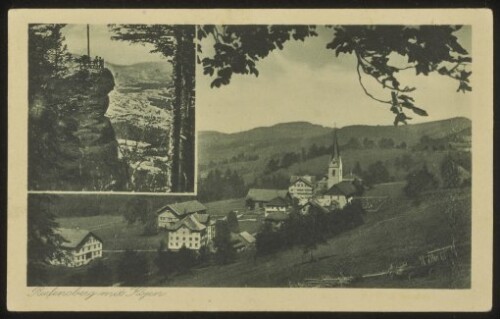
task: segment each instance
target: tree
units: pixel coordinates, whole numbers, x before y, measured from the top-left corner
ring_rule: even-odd
[[[327,232],[328,228],[328,224],[326,221],[326,215],[322,210],[315,206],[311,206],[307,215],[303,216],[302,221],[302,227],[300,233],[298,234],[303,250],[304,254],[309,253],[310,255],[310,261],[314,261],[314,257],[313,253],[316,249],[319,244],[325,242],[325,236]]]
[[[59,225],[55,220],[55,216],[51,211],[51,207],[58,198],[54,196],[49,196],[42,195],[38,196],[30,196],[28,203],[28,219],[27,228],[28,240],[27,244],[28,256],[28,284],[42,284],[46,283],[44,264],[50,260],[62,260],[66,257],[60,247],[62,243],[67,242],[57,231]]]
[[[374,141],[369,139],[365,137],[363,140],[363,147],[369,149],[373,148],[375,147],[375,143]]]
[[[235,212],[233,211],[231,211],[226,215],[228,227],[231,233],[240,233],[239,223]]]
[[[149,262],[145,255],[142,253],[130,250],[126,250],[123,254],[119,260],[116,267],[116,272],[119,280],[123,286],[138,286],[145,285],[149,274]]]
[[[200,177],[198,188],[198,198],[203,201],[212,201],[230,198],[239,198],[245,195],[247,191],[247,187],[243,179],[236,171],[231,171],[229,168],[223,175],[218,169],[209,171],[206,177]]]
[[[280,160],[271,158],[268,162],[265,169],[265,173],[271,173],[278,170],[280,168],[279,161]]]
[[[387,169],[383,163],[384,162],[378,161],[376,162],[371,164],[366,171],[363,177],[365,182],[368,186],[379,183],[388,182],[390,179],[390,175]]]
[[[151,208],[150,202],[144,198],[138,197],[134,197],[128,201],[127,205],[123,207],[122,213],[125,219],[129,224],[133,224],[139,222],[144,226],[143,233],[146,235],[153,235],[157,233],[157,215]]]
[[[28,180],[30,189],[38,189],[47,183],[45,175],[49,172],[56,174],[58,170],[58,159],[69,155],[61,150],[58,144],[58,139],[64,138],[69,139],[73,137],[58,127],[59,118],[57,112],[57,103],[53,103],[53,97],[48,92],[51,84],[63,77],[67,70],[67,62],[70,58],[61,31],[65,24],[31,24],[28,28],[28,98],[29,108],[28,171],[29,176]],[[60,179],[69,177],[66,175]]]
[[[62,35],[61,30],[66,24],[31,24],[28,29],[29,34],[28,39],[28,48],[29,52],[28,59],[29,76],[28,79],[29,83],[28,86],[30,103],[36,94],[45,88],[49,79],[60,78],[64,75],[67,70],[67,63],[70,59],[71,55],[67,52],[67,47],[64,43],[65,38]]]
[[[427,75],[435,73],[452,78],[459,83],[458,90],[463,92],[472,91],[468,81],[471,73],[468,69],[472,60],[468,53],[458,42],[454,34],[461,26],[438,25],[420,26],[372,26],[353,26],[328,26],[332,31],[332,39],[324,45],[326,49],[334,51],[336,56],[343,54],[351,54],[356,57],[358,80],[366,95],[378,102],[388,104],[388,109],[395,114],[394,124],[405,123],[410,119],[403,110],[410,110],[420,116],[427,116],[427,112],[416,106],[411,93],[417,88],[401,85],[398,77],[400,71],[413,69],[416,75]],[[259,75],[255,62],[264,58],[271,52],[277,49],[282,49],[285,42],[292,40],[304,41],[306,37],[317,37],[316,26],[310,25],[295,26],[272,25],[256,26],[234,25],[206,25],[197,27],[198,40],[212,38],[214,55],[202,58],[197,61],[203,65],[204,73],[212,77],[211,88],[229,84],[233,74],[248,74]],[[366,89],[363,83],[362,75],[370,76],[387,92],[385,98],[376,97]],[[204,53],[200,43],[197,48],[199,54]]]
[[[361,167],[361,165],[359,161],[356,161],[354,168],[352,172],[356,175],[361,176],[363,175],[363,171]]]
[[[426,191],[433,190],[437,187],[438,183],[434,175],[430,172],[425,164],[424,164],[422,168],[411,172],[406,176],[407,183],[405,187],[404,186],[404,191],[407,196],[411,198],[416,198],[422,193]]]
[[[275,252],[282,248],[284,244],[282,233],[283,235],[283,231],[277,231],[273,230],[272,225],[266,222],[256,236],[256,254],[259,256],[270,254]]]
[[[440,166],[441,176],[444,188],[455,188],[461,185],[462,181],[458,164],[454,160],[450,154],[447,154],[443,159]]]
[[[157,222],[158,217],[154,211],[150,211],[146,214],[147,218],[144,222],[144,226],[143,233],[144,235],[149,236],[154,235],[158,233],[158,220]]]
[[[195,78],[195,45],[194,41],[195,33],[195,27],[191,25],[139,25],[127,24],[125,25],[110,25],[110,30],[115,33],[112,39],[142,44],[148,43],[154,46],[151,52],[160,53],[173,65],[174,90],[173,117],[170,144],[172,159],[170,171],[171,188],[173,192],[181,192],[192,191],[194,187],[194,140],[195,106],[194,102],[195,96],[194,86]]]
[[[307,157],[309,158],[313,158],[317,156],[318,156],[318,147],[314,142],[309,148],[308,154]]]
[[[394,148],[394,146],[395,144],[393,139],[389,138],[383,138],[379,140],[379,147],[382,148]]]
[[[346,149],[359,149],[361,148],[361,144],[357,138],[353,137],[351,138],[350,138],[348,142],[344,147]]]
[[[109,286],[113,284],[113,272],[102,260],[98,260],[92,264],[87,270],[85,277],[85,285],[90,286]]]
[[[176,254],[177,262],[177,270],[180,272],[186,272],[194,266],[196,262],[196,256],[194,251],[183,246]]]
[[[344,220],[344,224],[346,227],[346,229],[351,229],[358,226],[362,225],[364,222],[363,216],[365,212],[360,201],[355,200],[345,205],[341,212],[341,215]]]
[[[168,278],[172,273],[174,273],[177,267],[174,257],[173,253],[165,249],[165,244],[162,240],[157,251],[157,255],[154,261],[158,269],[158,273],[164,277],[164,278]]]
[[[227,264],[231,262],[234,258],[236,253],[232,245],[231,240],[231,233],[227,221],[218,220],[216,224],[216,230],[215,234],[214,244],[216,251],[215,257],[217,263],[222,264]]]

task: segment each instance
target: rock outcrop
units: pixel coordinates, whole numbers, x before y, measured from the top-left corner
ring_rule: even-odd
[[[29,178],[29,189],[36,190],[86,191],[127,191],[128,177],[127,165],[119,157],[118,144],[110,121],[105,115],[109,102],[108,93],[114,89],[114,79],[112,73],[106,69],[99,70],[85,70],[79,71],[61,80],[56,80],[49,82],[45,90],[37,93],[30,103]]]

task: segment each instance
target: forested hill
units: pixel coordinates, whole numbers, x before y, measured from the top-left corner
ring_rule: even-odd
[[[200,165],[206,164],[212,161],[216,162],[222,159],[237,156],[242,153],[248,154],[252,153],[267,157],[284,152],[299,151],[303,148],[308,149],[312,144],[328,147],[332,144],[332,128],[305,122],[280,123],[269,127],[261,127],[237,133],[228,134],[211,131],[203,131],[198,134],[198,149]],[[353,137],[362,143],[365,137],[376,142],[383,138],[392,139],[396,145],[404,142],[409,146],[417,144],[424,135],[434,139],[441,139],[470,129],[471,125],[470,119],[462,117],[458,117],[449,119],[417,124],[412,124],[396,127],[391,125],[381,126],[355,125],[338,128],[339,145],[346,145]]]
[[[172,81],[172,67],[170,63],[164,62],[146,62],[142,63],[138,63],[129,65],[119,65],[110,63],[106,63],[106,67],[113,73],[116,82],[118,86],[132,86],[132,87],[140,85],[160,85],[164,86],[168,84]]]

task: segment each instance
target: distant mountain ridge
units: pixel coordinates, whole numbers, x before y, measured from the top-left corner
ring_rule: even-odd
[[[289,152],[302,153],[309,150],[312,145],[330,147],[332,142],[332,136],[333,128],[305,122],[281,123],[267,127],[260,127],[237,133],[223,133],[215,131],[199,131],[198,136],[198,157],[202,176],[210,170],[217,169],[224,171],[228,169],[235,170],[243,176],[247,182],[251,182],[257,177],[262,175],[269,160],[282,158],[283,154]],[[382,126],[355,125],[339,128],[337,133],[346,168],[351,169],[356,161],[360,161],[364,167],[377,160],[393,160],[407,152],[411,152],[410,148],[418,144],[423,136],[427,136],[433,140],[445,142],[455,142],[464,138],[470,140],[471,128],[471,120],[464,117],[457,117],[444,120],[400,126],[396,127],[390,125]],[[404,142],[409,150],[395,149],[382,149],[376,145],[374,149],[366,149],[354,150],[342,149],[352,138],[357,139],[361,145],[366,137],[377,145],[382,138],[393,139],[395,146]],[[310,159],[301,164],[293,165],[286,174],[320,174],[325,168],[328,160],[326,156]],[[433,162],[439,160],[434,154],[418,155]],[[251,161],[244,159],[258,154],[258,159]]]
[[[119,65],[105,62],[105,67],[109,69],[113,73],[117,86],[135,86],[149,84],[163,85],[166,86],[172,81],[172,65],[166,61],[164,62],[144,62],[128,65]]]
[[[248,151],[270,147],[274,148],[278,152],[283,149],[291,151],[309,146],[313,143],[319,145],[330,146],[333,128],[307,122],[291,122],[289,123],[280,123],[272,126],[255,128],[245,131],[234,133],[223,133],[215,131],[200,131],[198,135],[200,152],[202,159],[206,153],[210,159],[218,154],[211,153],[229,148],[235,152],[247,150]],[[396,127],[391,125],[383,126],[355,125],[339,128],[337,132],[340,144],[345,144],[352,138],[362,139],[367,138],[377,141],[382,138],[391,138],[397,143],[405,142],[409,145],[414,144],[424,135],[434,138],[442,138],[449,135],[458,133],[471,127],[471,120],[463,116],[437,121],[400,126]]]

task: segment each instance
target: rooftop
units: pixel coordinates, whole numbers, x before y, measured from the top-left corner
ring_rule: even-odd
[[[259,189],[253,188],[248,191],[246,198],[249,199],[256,201],[268,202],[277,197],[281,197],[284,198],[287,196],[288,190],[268,189]]]
[[[57,228],[56,233],[63,237],[67,241],[60,244],[64,248],[69,248],[71,249],[76,248],[81,245],[88,236],[92,235],[97,239],[102,242],[102,240],[98,237],[89,231],[84,229],[64,228]]]
[[[203,230],[207,227],[199,222],[194,214],[187,216],[170,227],[167,229],[172,230],[176,230],[184,226],[191,230],[192,231],[201,231]]]
[[[179,203],[169,204],[157,210],[157,214],[161,214],[162,213],[167,209],[169,209],[173,211],[176,215],[181,216],[205,210],[208,208],[196,200],[190,200],[192,201],[181,202]]]
[[[353,196],[357,191],[356,187],[349,181],[343,181],[334,185],[324,193],[327,195],[335,195],[339,196],[342,195],[348,197]]]
[[[291,176],[290,180],[290,184],[294,184],[298,181],[302,181],[303,182],[307,185],[311,187],[313,187],[313,183],[316,181],[315,177],[306,175],[307,176]]]
[[[288,214],[281,212],[270,212],[265,218],[266,221],[284,221],[288,219],[290,219],[289,218]]]
[[[281,197],[275,197],[275,198],[269,201],[266,205],[267,206],[278,206],[280,207],[285,206],[289,206],[289,203],[285,198]]]

